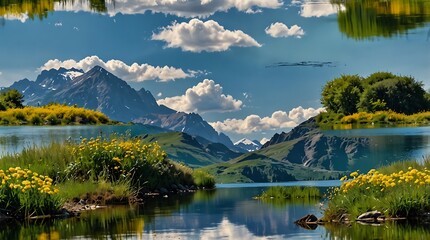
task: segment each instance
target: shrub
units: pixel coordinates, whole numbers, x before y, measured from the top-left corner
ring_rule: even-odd
[[[210,174],[202,170],[194,170],[193,174],[192,174],[195,184],[199,187],[211,189],[215,187],[215,178]]]
[[[390,166],[382,168],[378,171],[374,169],[365,174],[361,174],[354,172],[350,174],[350,179],[346,176],[342,178],[343,184],[338,188],[334,188],[329,194],[327,208],[324,213],[324,219],[329,220],[338,219],[342,214],[346,213],[351,214],[352,218],[356,217],[360,214],[368,211],[375,210],[381,211],[388,217],[414,217],[424,212],[430,211],[430,171],[425,167],[416,163],[414,160],[409,162],[397,163]]]
[[[37,173],[27,169],[22,169],[19,167],[12,168],[12,167],[5,171],[0,169],[0,178],[1,182],[0,191],[0,208],[5,211],[12,212],[12,214],[19,218],[26,218],[35,215],[43,215],[58,212],[62,205],[61,199],[57,196],[59,191],[58,188],[53,187],[51,177],[40,175]]]

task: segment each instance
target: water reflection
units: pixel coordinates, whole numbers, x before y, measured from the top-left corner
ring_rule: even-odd
[[[389,0],[385,1],[363,0],[293,0],[290,6],[300,8],[299,13],[301,17],[325,17],[336,14],[339,30],[349,38],[359,40],[377,37],[390,37],[401,34],[407,34],[409,30],[425,26],[430,20],[430,0]],[[218,12],[223,12],[232,9],[246,13],[257,12],[263,9],[278,9],[282,7],[282,1],[266,1],[256,2],[248,1],[244,3],[237,1],[205,1],[204,5],[201,0],[175,1],[153,0],[154,1],[141,0],[15,0],[0,1],[0,17],[3,17],[0,25],[4,25],[4,19],[26,21],[27,19],[46,18],[49,12],[56,11],[67,11],[76,12],[80,11],[105,13],[110,16],[114,16],[118,14],[132,15],[137,14],[143,14],[147,12],[160,13],[189,18],[193,17],[206,18]]]
[[[288,201],[281,203],[265,202],[251,199],[266,189],[261,187],[253,188],[226,188],[213,191],[201,191],[196,193],[179,196],[158,197],[146,200],[144,204],[139,206],[118,206],[82,213],[80,218],[60,219],[27,223],[2,223],[0,230],[0,239],[284,239],[288,238],[335,239],[429,239],[430,231],[427,225],[420,225],[409,223],[388,223],[380,227],[364,226],[354,224],[350,226],[336,225],[328,225],[311,230],[300,228],[292,222],[309,213],[321,216],[318,202]]]
[[[71,4],[73,4],[76,2],[80,2],[81,6],[85,3],[86,10],[100,12],[105,12],[107,9],[105,0],[81,0],[77,1],[73,0],[2,0],[0,3],[0,15],[6,19],[11,20],[19,20],[24,22],[28,19],[33,20],[37,18],[39,19],[43,19],[48,17],[49,12],[60,9],[64,9]]]
[[[351,226],[337,225],[323,225],[327,229],[327,233],[324,238],[331,239],[428,239],[430,235],[430,224],[422,223],[400,222],[388,222],[380,226],[372,226],[368,225],[352,224]]]
[[[426,0],[391,0],[385,1],[363,0],[332,0],[332,4],[337,4],[346,8],[338,13],[338,24],[340,31],[350,38],[359,40],[377,37],[390,37],[401,34],[407,34],[409,30],[424,26],[430,22],[430,1]]]

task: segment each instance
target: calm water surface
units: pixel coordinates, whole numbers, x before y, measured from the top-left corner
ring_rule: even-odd
[[[385,128],[363,129],[344,130],[326,131],[325,134],[343,137],[363,137],[369,139],[369,144],[367,148],[362,150],[358,157],[349,162],[349,169],[354,171],[358,169],[364,171],[387,164],[394,161],[410,159],[414,159],[418,161],[422,161],[424,157],[430,155],[430,127],[402,127],[400,128]],[[142,125],[133,125],[129,126],[76,126],[42,127],[22,126],[0,127],[0,156],[10,153],[15,153],[32,146],[37,146],[46,145],[52,142],[78,141],[82,138],[88,138],[100,136],[109,136],[114,133],[123,134],[128,133],[132,136],[136,136],[144,134],[156,133],[162,131],[158,128],[155,128]]]
[[[349,227],[336,225],[320,226],[313,230],[304,229],[294,224],[294,221],[309,213],[322,216],[319,201],[284,201],[280,202],[272,201],[265,202],[252,199],[267,188],[259,184],[237,184],[235,185],[219,185],[215,191],[199,191],[194,194],[178,196],[159,197],[147,200],[142,206],[116,206],[83,213],[79,218],[61,219],[28,223],[2,223],[0,230],[0,239],[340,239],[428,239],[430,235],[429,226],[404,223],[393,223],[382,226],[369,226],[353,225]],[[312,182],[278,183],[278,185],[313,185],[322,186],[322,192],[329,186],[339,185],[339,181],[319,181]]]

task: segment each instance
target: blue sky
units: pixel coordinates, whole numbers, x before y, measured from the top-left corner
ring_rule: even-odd
[[[249,0],[245,1],[227,0],[191,0],[187,1],[139,0],[124,0],[108,6],[108,12],[101,14],[90,11],[86,2],[69,5],[65,9],[59,6],[44,19],[30,20],[23,16],[6,16],[5,24],[0,27],[0,86],[7,86],[23,78],[35,79],[40,70],[62,66],[88,68],[95,64],[102,65],[137,89],[143,87],[151,91],[160,102],[176,110],[199,113],[218,130],[224,132],[235,140],[245,136],[251,139],[269,138],[276,132],[287,131],[296,124],[317,113],[321,105],[319,100],[322,87],[328,81],[343,74],[357,74],[366,76],[376,71],[387,71],[403,75],[411,75],[430,88],[430,43],[428,39],[429,24],[409,31],[407,35],[401,35],[390,38],[375,38],[359,41],[347,37],[340,32],[337,21],[337,8],[322,0],[314,1]],[[278,66],[280,62],[292,64],[305,61],[330,63],[320,67],[308,66]]]

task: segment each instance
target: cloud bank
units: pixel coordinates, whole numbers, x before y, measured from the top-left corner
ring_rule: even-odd
[[[206,18],[217,12],[224,12],[233,9],[237,9],[238,11],[250,13],[257,13],[263,11],[260,9],[275,9],[283,6],[283,2],[280,0],[186,0],[188,1],[180,0],[118,0],[113,3],[107,3],[107,12],[110,16],[114,16],[119,13],[124,14],[143,14],[148,11],[155,13],[160,13],[178,16],[179,17],[194,18],[192,17]],[[81,1],[71,1],[64,3],[55,3],[54,7],[55,10],[76,11],[92,11],[89,4],[85,4]]]
[[[276,22],[277,23],[272,23],[270,26],[265,29],[266,34],[267,34],[275,38],[279,38],[283,37],[284,38],[293,37],[300,38],[305,35],[305,33],[303,29],[297,25],[294,25],[290,28],[286,25],[284,23]]]
[[[161,66],[154,66],[147,64],[141,64],[135,63],[128,65],[122,61],[113,59],[106,62],[101,59],[97,56],[90,56],[78,61],[71,59],[63,61],[56,59],[47,61],[40,69],[42,70],[57,69],[61,67],[68,69],[73,68],[82,69],[83,71],[87,71],[97,65],[102,67],[122,79],[127,81],[138,82],[149,80],[169,81],[179,79],[194,77],[202,73],[201,71],[193,71],[191,70],[185,71],[179,68],[175,68],[170,66],[159,67]]]
[[[215,83],[213,80],[205,79],[204,81],[197,84],[197,85],[187,89],[184,95],[172,97],[168,97],[157,101],[158,104],[162,104],[173,109],[177,111],[188,112],[195,112],[199,113],[210,112],[228,112],[233,111],[240,110],[242,105],[242,101],[234,99],[231,95],[226,95],[223,93],[223,89],[221,85]]]
[[[229,31],[215,21],[211,20],[204,22],[198,19],[191,19],[188,23],[186,22],[179,23],[175,22],[171,25],[161,29],[161,32],[152,34],[152,40],[158,40],[166,42],[166,48],[180,48],[184,51],[197,52],[207,51],[208,52],[217,52],[229,50],[232,47],[261,47],[261,45],[254,39],[240,30]]]
[[[274,112],[271,116],[261,117],[257,115],[250,115],[243,119],[227,119],[222,122],[220,121],[209,123],[219,132],[226,132],[242,134],[247,134],[255,132],[260,132],[266,130],[275,130],[285,128],[291,128],[296,126],[300,123],[316,115],[325,109],[321,108],[316,109],[310,108],[305,109],[301,106],[294,108],[288,112],[282,111],[278,111]]]

